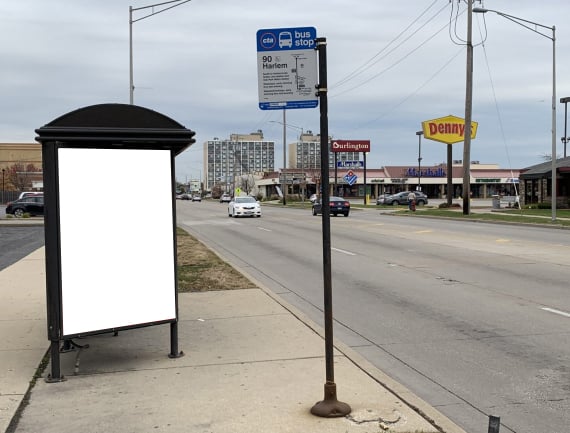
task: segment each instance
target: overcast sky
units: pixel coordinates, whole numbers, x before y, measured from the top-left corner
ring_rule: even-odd
[[[318,36],[327,38],[329,134],[338,139],[364,139],[372,141],[367,167],[418,164],[418,132],[423,121],[452,114],[463,118],[465,114],[466,50],[466,2],[435,0],[380,1],[376,0],[294,0],[280,1],[194,0],[133,24],[135,104],[159,111],[196,132],[196,143],[177,158],[177,179],[183,181],[198,177],[202,170],[203,143],[215,137],[228,138],[233,133],[248,133],[261,129],[266,139],[276,142],[276,167],[283,167],[281,110],[259,110],[256,37],[258,29],[316,27]],[[129,103],[129,6],[136,8],[151,5],[153,1],[125,0],[1,0],[0,5],[0,142],[34,142],[35,129],[72,110],[99,103]],[[479,122],[478,136],[472,141],[471,159],[516,169],[543,162],[543,155],[551,155],[552,41],[495,14],[473,14],[474,63],[473,120]],[[563,155],[564,107],[558,100],[570,95],[570,0],[487,0],[476,6],[496,10],[556,28],[557,93],[556,98],[558,155]],[[319,108],[287,110],[287,142],[295,141],[301,129],[319,133]],[[422,166],[446,161],[446,145],[426,139],[422,141]],[[453,159],[462,159],[463,144],[454,144]],[[151,12],[148,8],[134,13],[135,20]],[[551,29],[542,29],[551,38]]]

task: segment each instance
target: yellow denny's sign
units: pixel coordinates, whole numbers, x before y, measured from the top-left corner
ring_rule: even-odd
[[[448,116],[422,122],[423,133],[425,138],[449,144],[451,144],[464,141],[465,123],[464,119],[451,115]],[[476,135],[478,123],[473,121],[471,123],[471,138],[474,139]]]

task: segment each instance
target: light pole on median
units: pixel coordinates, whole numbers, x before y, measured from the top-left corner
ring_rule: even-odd
[[[570,97],[564,97],[560,99],[560,103],[563,103],[565,108],[565,114],[564,131],[564,135],[561,139],[563,144],[564,144],[564,151],[563,155],[565,159],[567,156],[567,144],[570,138],[567,134],[567,115],[568,117],[567,109],[567,105],[569,101],[570,103]]]
[[[130,105],[134,105],[134,93],[133,70],[133,35],[132,28],[134,23],[166,11],[191,1],[192,0],[173,0],[135,8],[129,6],[129,70],[130,82],[129,88],[130,100]],[[133,20],[133,12],[151,8],[152,8],[152,12],[149,14]],[[175,4],[156,11],[153,8],[166,5],[174,3]]]
[[[286,205],[286,193],[285,189],[287,189],[285,167],[286,169],[286,128],[288,127],[300,130],[301,132],[301,140],[304,130],[302,127],[300,127],[286,123],[286,111],[287,110],[283,109],[283,122],[277,121],[268,121],[271,123],[277,123],[283,125],[283,175],[284,181],[282,185],[283,191],[282,190],[283,196],[283,204]]]
[[[552,200],[551,198],[552,221],[556,222],[557,195],[556,178],[556,89],[556,47],[555,26],[551,27],[501,12],[494,10],[482,8],[473,8],[473,13],[481,13],[492,12],[505,18],[546,38],[552,41],[552,102],[551,113],[552,117],[551,122],[552,159],[551,170],[551,190]],[[547,29],[552,31],[552,36],[541,32],[537,28]]]
[[[417,190],[421,192],[421,163],[422,159],[421,154],[421,138],[423,134],[423,131],[417,131],[416,134],[418,137],[418,185]]]

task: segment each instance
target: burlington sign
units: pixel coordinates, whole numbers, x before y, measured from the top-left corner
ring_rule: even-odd
[[[331,145],[331,152],[370,152],[370,140],[334,140]]]
[[[465,127],[465,123],[464,119],[451,115],[422,122],[422,126],[424,137],[432,140],[442,142],[447,144],[451,144],[464,141]],[[473,121],[471,123],[471,138],[474,139],[476,135],[478,123]]]

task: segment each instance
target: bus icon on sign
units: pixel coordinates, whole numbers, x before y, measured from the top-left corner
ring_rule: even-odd
[[[278,37],[279,43],[279,48],[288,47],[288,48],[292,48],[292,36],[291,32],[281,32]]]

